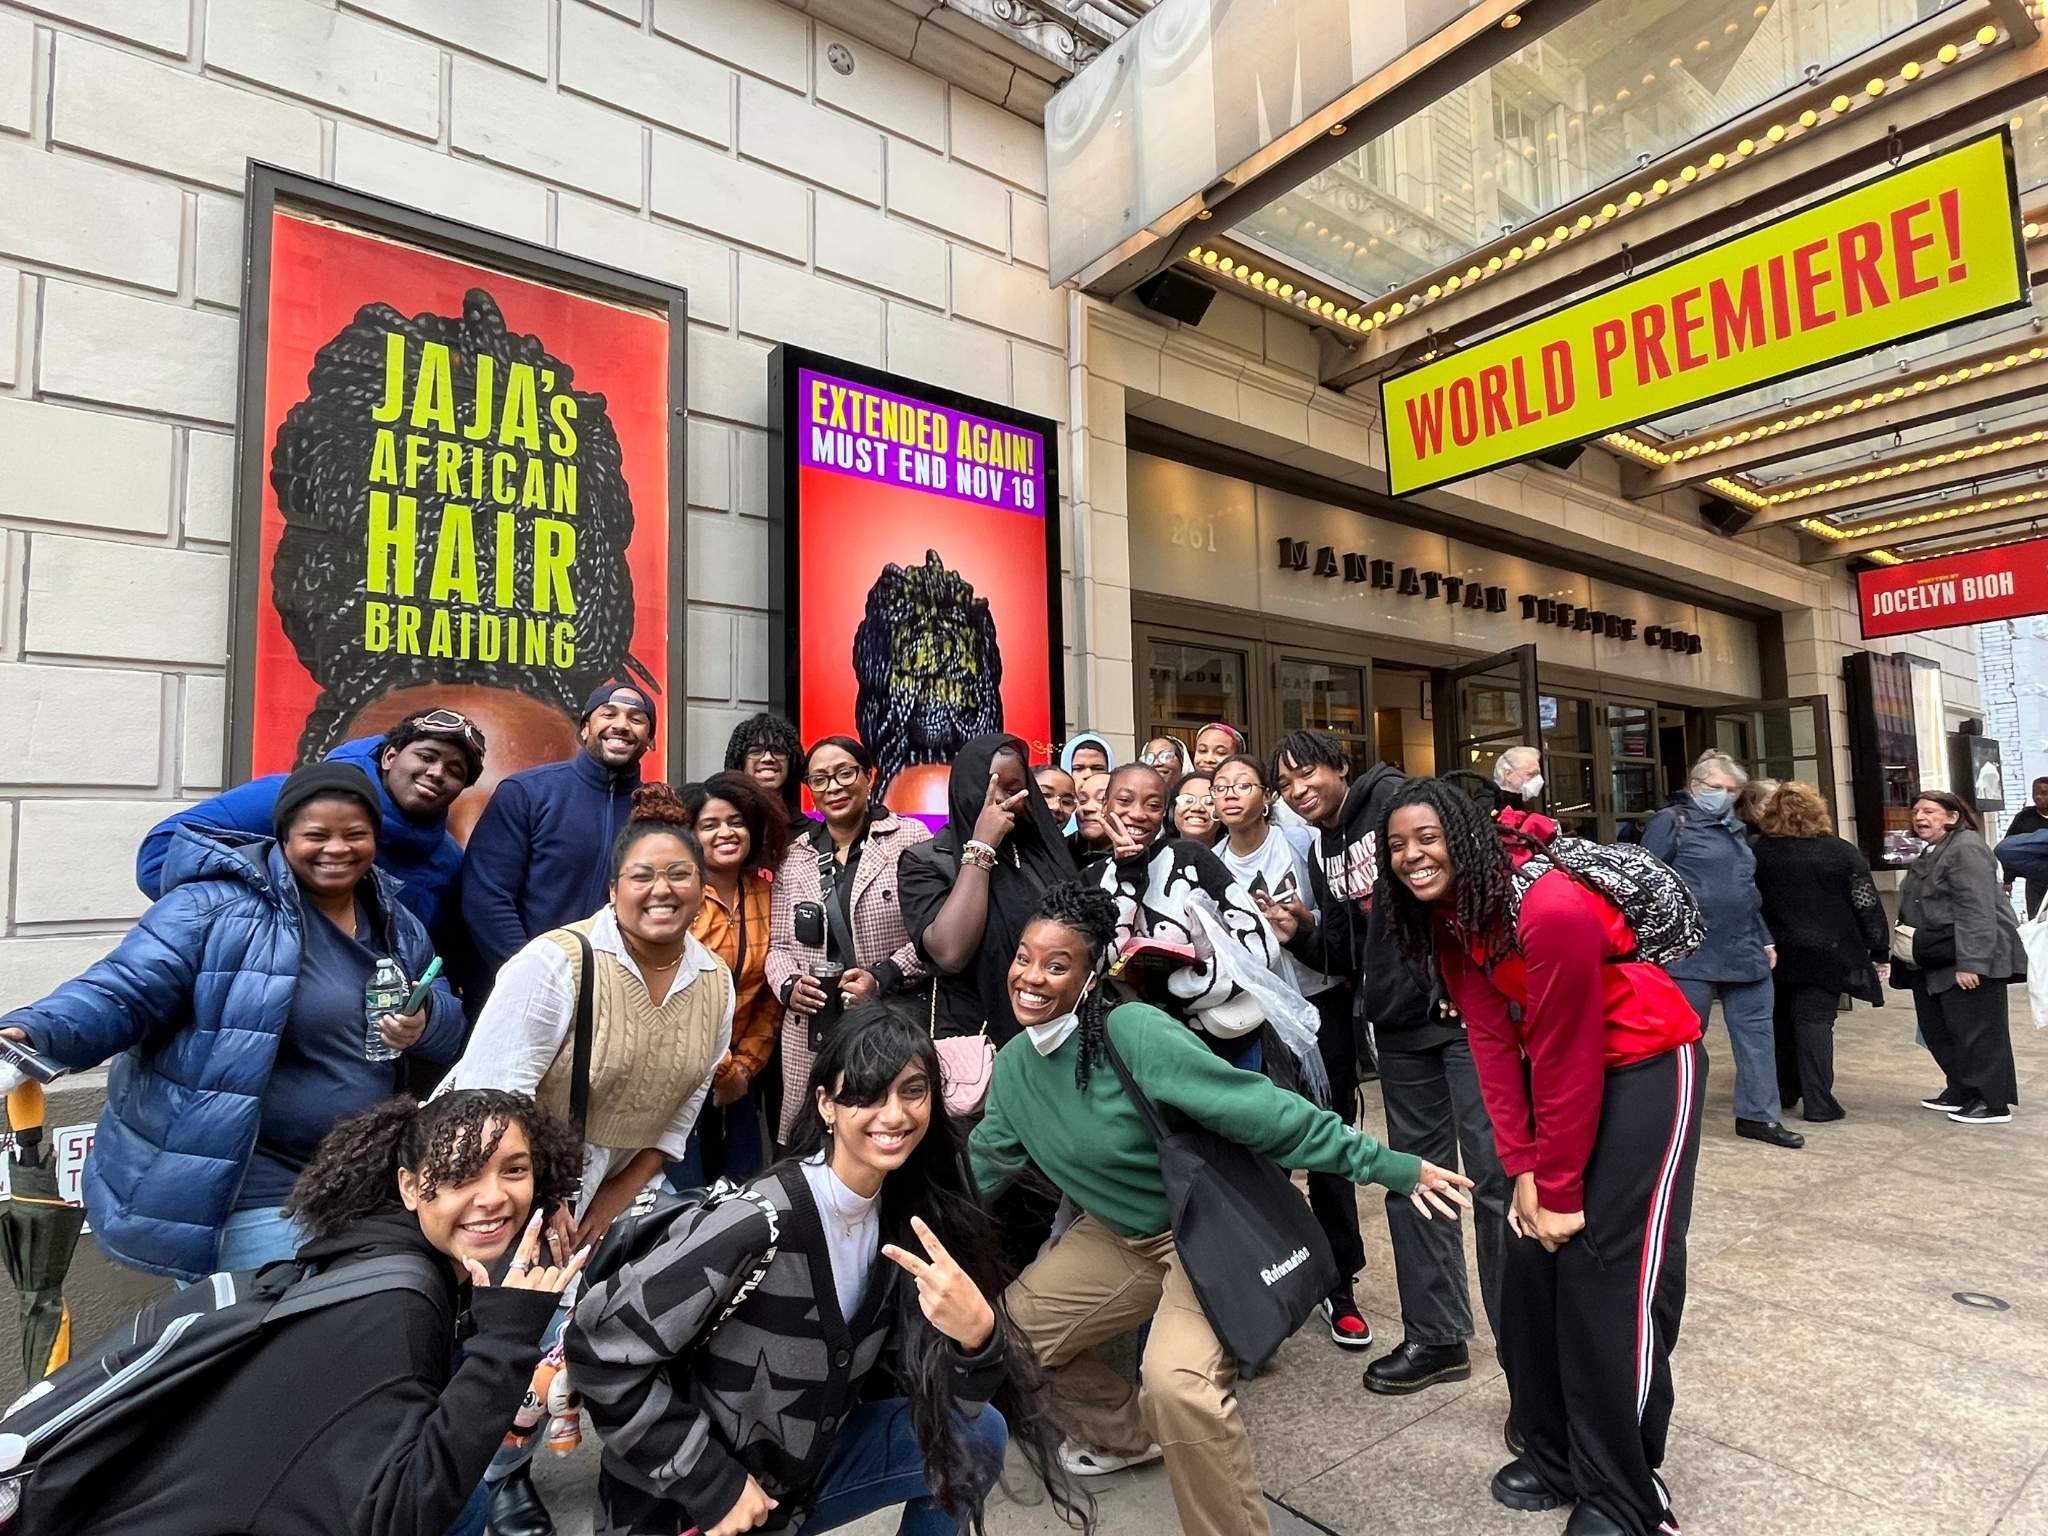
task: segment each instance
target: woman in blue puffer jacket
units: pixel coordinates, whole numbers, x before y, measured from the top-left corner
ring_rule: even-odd
[[[84,1175],[85,1205],[101,1248],[120,1264],[192,1281],[216,1269],[247,1269],[294,1255],[298,1236],[281,1210],[299,1172],[334,1124],[396,1093],[406,1052],[445,1066],[459,1055],[464,1033],[460,1006],[439,980],[417,1012],[385,1014],[379,1032],[397,1058],[369,1059],[365,990],[379,958],[394,958],[411,988],[432,962],[431,945],[419,920],[397,902],[395,882],[374,867],[379,810],[375,788],[358,766],[325,761],[292,773],[276,796],[273,839],[195,826],[180,827],[165,862],[162,894],[113,952],[43,999],[5,1015],[0,1031],[77,1070],[112,1059],[106,1100]]]

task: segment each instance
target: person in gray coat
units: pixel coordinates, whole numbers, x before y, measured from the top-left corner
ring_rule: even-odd
[[[1656,815],[1645,830],[1642,846],[1671,866],[1698,900],[1706,926],[1706,939],[1696,951],[1668,968],[1705,1027],[1714,1001],[1720,1000],[1734,1058],[1737,1135],[1788,1148],[1803,1147],[1804,1137],[1783,1125],[1775,1058],[1773,970],[1777,954],[1764,919],[1747,829],[1733,813],[1734,798],[1748,782],[1747,772],[1727,754],[1709,750],[1694,763],[1686,793]]]
[[[2016,1073],[2009,1026],[2007,988],[2025,977],[2024,956],[2012,907],[2002,895],[1998,863],[1982,838],[1976,813],[1947,791],[1924,791],[1911,807],[1913,830],[1926,846],[1909,868],[1901,892],[1900,921],[1895,931],[1893,986],[1903,977],[1913,999],[1920,1033],[1945,1078],[1942,1092],[1921,1101],[1924,1107],[1947,1113],[1952,1121],[1968,1125],[2006,1124],[2017,1099]]]

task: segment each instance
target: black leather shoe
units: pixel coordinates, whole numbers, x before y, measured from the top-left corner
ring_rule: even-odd
[[[533,1485],[529,1468],[523,1467],[494,1487],[489,1503],[488,1524],[492,1536],[554,1536],[555,1530],[551,1517]]]
[[[1509,1508],[1527,1512],[1539,1512],[1561,1507],[1566,1501],[1552,1492],[1525,1460],[1518,1458],[1499,1469],[1492,1479],[1491,1490],[1496,1501]]]
[[[1515,1427],[1512,1416],[1503,1421],[1503,1442],[1512,1456],[1519,1458],[1525,1454],[1526,1444],[1522,1436]]]
[[[1573,1512],[1564,1529],[1564,1536],[1627,1536],[1626,1529],[1590,1503],[1582,1502],[1575,1506]]]
[[[1431,1346],[1404,1339],[1394,1350],[1371,1363],[1364,1372],[1363,1384],[1368,1391],[1384,1395],[1401,1395],[1420,1391],[1441,1382],[1469,1380],[1471,1373],[1469,1350],[1464,1343]]]
[[[1737,1136],[1791,1149],[1803,1148],[1804,1136],[1788,1129],[1781,1122],[1738,1119],[1736,1123]]]

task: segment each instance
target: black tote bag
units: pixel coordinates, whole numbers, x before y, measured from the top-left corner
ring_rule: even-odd
[[[1280,1167],[1263,1155],[1199,1126],[1183,1132],[1169,1132],[1156,1107],[1138,1086],[1105,1032],[1107,1059],[1155,1140],[1177,1250],[1204,1312],[1223,1347],[1245,1378],[1253,1377],[1330,1294],[1338,1283],[1335,1261],[1305,1199]]]

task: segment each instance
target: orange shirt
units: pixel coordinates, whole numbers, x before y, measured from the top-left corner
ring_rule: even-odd
[[[735,985],[735,1001],[730,1052],[717,1068],[716,1081],[728,1081],[735,1067],[757,1077],[773,1054],[784,1012],[767,985],[766,971],[772,888],[769,881],[751,874],[743,876],[739,909],[728,907],[717,893],[707,886],[704,901],[692,929],[694,936],[732,971]]]

